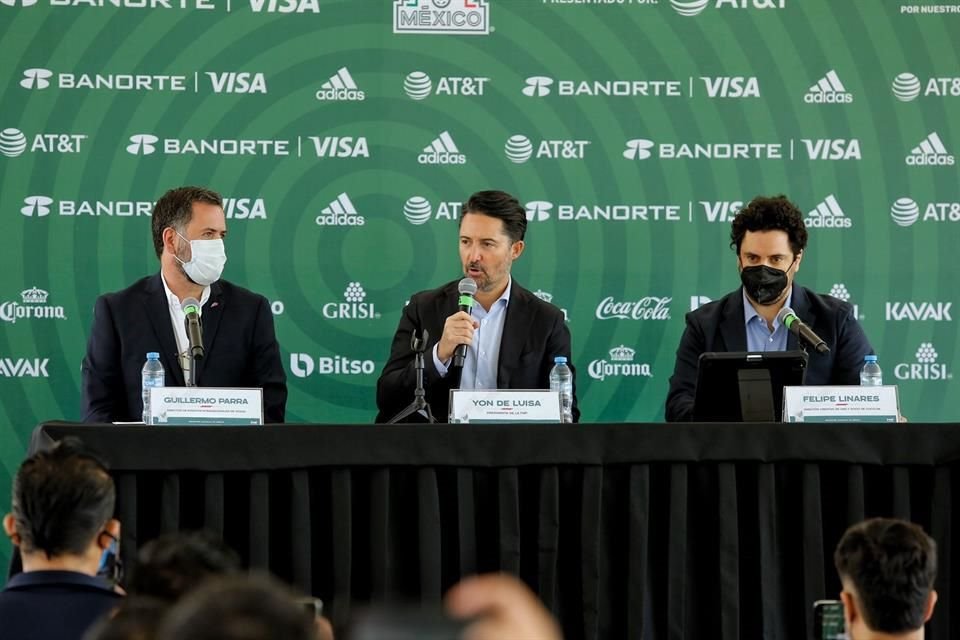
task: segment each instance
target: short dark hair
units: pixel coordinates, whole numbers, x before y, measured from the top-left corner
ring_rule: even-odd
[[[113,515],[115,503],[115,486],[104,462],[94,453],[85,449],[79,440],[71,437],[63,439],[49,449],[35,453],[24,461],[14,477],[12,493],[12,513],[21,549],[26,553],[43,552],[49,557],[83,554]]]
[[[853,584],[867,626],[874,631],[895,634],[919,629],[923,626],[926,608],[936,575],[937,565],[936,542],[918,526],[902,520],[875,518],[853,525],[845,532],[834,553],[834,562],[841,579],[847,579]]]
[[[168,533],[152,540],[140,548],[127,587],[129,593],[142,596],[149,596],[171,602],[177,601],[186,593],[192,590],[211,577],[238,573],[241,569],[240,557],[218,537],[206,531]]]
[[[237,575],[212,579],[184,598],[170,610],[158,635],[159,639],[180,640],[314,640],[319,637],[313,616],[296,602],[294,593],[286,586],[267,576],[241,576]]]
[[[122,603],[116,610],[113,615],[103,618],[89,629],[83,637],[84,640],[154,640],[164,617],[169,607],[168,603],[162,600],[151,598],[134,596],[124,598]]]
[[[513,243],[523,240],[527,227],[527,219],[525,207],[521,206],[517,198],[505,192],[496,190],[486,190],[472,194],[462,208],[460,220],[462,225],[463,216],[472,213],[481,214],[500,219],[505,233]]]
[[[746,232],[780,230],[786,232],[793,254],[797,255],[806,247],[808,235],[801,211],[783,195],[771,197],[758,196],[745,206],[740,211],[733,219],[731,229],[731,246],[739,256],[741,244]]]
[[[192,214],[192,207],[195,202],[202,202],[222,207],[223,201],[219,193],[202,187],[189,186],[170,189],[157,201],[153,210],[151,223],[154,247],[157,257],[161,257],[163,250],[163,232],[168,226],[181,231],[190,222]]]

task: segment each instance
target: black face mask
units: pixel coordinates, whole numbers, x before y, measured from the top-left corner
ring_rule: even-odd
[[[787,272],[764,265],[744,267],[740,273],[741,281],[748,296],[760,305],[769,305],[776,301],[784,291],[788,284]]]

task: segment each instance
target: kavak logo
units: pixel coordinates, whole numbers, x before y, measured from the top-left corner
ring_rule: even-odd
[[[326,207],[322,211],[320,215],[316,217],[316,224],[322,226],[362,226],[366,223],[364,217],[358,214],[356,209],[349,197],[347,193],[343,192],[333,201]]]
[[[322,85],[320,90],[316,92],[316,99],[323,101],[327,100],[338,101],[361,101],[365,100],[365,93],[358,86],[351,75],[347,67],[342,67]]]
[[[39,68],[33,68],[24,70],[24,78],[20,81],[20,85],[24,88],[29,89],[47,89],[50,85],[50,79],[53,75],[53,72],[47,69]]]
[[[349,282],[344,292],[344,303],[332,302],[324,304],[322,308],[322,315],[328,319],[377,319],[382,316],[375,308],[373,303],[365,302],[366,294],[360,282]]]
[[[404,215],[410,224],[418,225],[422,225],[430,221],[433,214],[431,205],[426,199],[420,196],[413,196],[406,201],[404,205]]]
[[[47,369],[49,362],[49,358],[18,358],[0,357],[0,376],[9,378],[20,377],[48,378],[49,376]]]
[[[637,351],[624,345],[620,345],[609,350],[609,360],[603,359],[592,360],[588,368],[588,372],[591,378],[602,382],[609,377],[653,377],[651,368],[649,364],[633,363]]]
[[[0,304],[0,320],[13,324],[18,320],[27,319],[66,319],[64,307],[48,305],[47,301],[50,293],[35,286],[29,289],[23,290],[20,294],[21,302],[13,301],[7,301]]]
[[[522,89],[522,93],[526,96],[531,97],[543,97],[549,95],[551,91],[550,87],[555,83],[553,78],[542,76],[533,76],[526,79],[526,86]]]
[[[810,88],[803,98],[805,102],[813,104],[840,103],[853,103],[853,95],[847,91],[840,79],[835,70],[830,70],[826,75]]]
[[[953,166],[955,163],[955,157],[949,153],[937,132],[932,132],[917,146],[913,148],[909,155],[906,156],[906,164],[913,166],[932,166],[936,165],[947,166]]]
[[[74,134],[42,133],[34,135],[32,143],[28,142],[28,137],[21,130],[14,128],[5,128],[0,133],[0,154],[7,157],[18,157],[27,151],[28,147],[31,153],[54,153],[73,154],[82,152],[82,142],[89,137],[85,134]]]
[[[550,219],[551,215],[551,211],[553,207],[552,203],[545,201],[533,201],[525,203],[525,207],[526,217],[529,222],[538,222]]]
[[[489,0],[394,0],[393,32],[399,34],[487,35],[491,30],[489,22]]]
[[[453,140],[448,131],[443,131],[439,136],[423,149],[422,153],[418,155],[418,163],[432,165],[466,164],[466,156],[460,152]]]
[[[886,302],[885,312],[887,321],[921,321],[952,322],[951,308],[953,302],[922,302],[918,303],[912,302]]]
[[[21,209],[21,213],[25,216],[30,217],[44,217],[49,215],[53,202],[52,198],[45,196],[29,196],[24,199],[24,205]]]
[[[308,377],[314,374],[321,375],[371,375],[375,372],[376,366],[372,360],[357,360],[338,355],[332,356],[320,356],[314,361],[313,357],[305,353],[290,353],[290,370],[295,377],[302,378]]]
[[[159,141],[158,137],[151,134],[136,134],[129,137],[130,143],[126,148],[127,152],[134,155],[151,155],[156,152],[156,145]]]
[[[946,364],[936,362],[939,356],[932,342],[922,342],[915,354],[916,363],[903,363],[897,364],[894,370],[895,377],[899,380],[947,380],[953,378],[953,374],[949,372]]]
[[[591,144],[589,140],[542,140],[536,145],[536,149],[529,138],[519,133],[510,137],[504,145],[504,151],[507,158],[515,164],[523,164],[532,158],[567,159],[584,159],[586,147]]]
[[[851,228],[852,222],[844,213],[833,194],[831,194],[813,210],[809,212],[807,217],[804,222],[807,227],[814,228]]]

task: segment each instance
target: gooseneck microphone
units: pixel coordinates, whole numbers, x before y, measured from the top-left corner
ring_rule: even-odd
[[[185,315],[185,325],[189,346],[189,354],[193,360],[202,360],[204,356],[204,349],[202,337],[202,329],[200,319],[200,304],[195,298],[189,297],[183,300],[181,304],[181,309]]]
[[[474,303],[474,297],[477,291],[477,283],[471,278],[465,277],[458,283],[459,301],[459,310],[470,314]],[[452,366],[455,368],[462,368],[464,364],[467,351],[467,344],[461,344],[456,347]]]
[[[819,337],[809,326],[799,319],[793,310],[789,307],[784,306],[777,315],[777,319],[786,326],[788,330],[810,345],[819,353],[828,353],[830,350],[824,340]]]

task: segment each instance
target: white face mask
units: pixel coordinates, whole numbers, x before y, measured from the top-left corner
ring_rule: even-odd
[[[188,277],[196,283],[202,286],[207,286],[219,280],[227,259],[225,252],[224,244],[222,239],[213,239],[209,240],[189,240],[191,248],[191,259],[186,262],[175,256],[182,265]],[[180,233],[176,234],[187,241]]]

